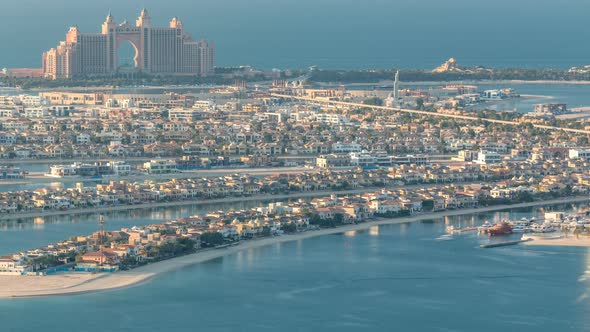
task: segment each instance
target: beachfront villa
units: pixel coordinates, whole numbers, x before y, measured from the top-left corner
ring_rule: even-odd
[[[0,275],[24,275],[30,271],[30,267],[25,265],[20,258],[15,259],[14,255],[8,255],[0,257]]]
[[[80,272],[115,272],[119,270],[119,256],[115,253],[108,252],[102,250],[96,251],[88,252],[81,257],[81,261],[78,262],[75,267],[75,271]]]

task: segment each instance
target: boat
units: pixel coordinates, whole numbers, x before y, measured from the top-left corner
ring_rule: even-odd
[[[556,228],[549,224],[544,223],[544,224],[541,225],[540,229],[542,233],[546,233],[555,232],[558,230]]]
[[[496,224],[491,227],[487,230],[487,233],[491,236],[507,235],[512,233],[513,227],[510,223],[503,221],[501,222]]]
[[[535,223],[530,228],[532,233],[549,233],[557,231],[558,230],[549,223],[545,223],[540,225]]]
[[[487,232],[493,225],[486,220],[482,225],[477,228],[480,233],[487,233]]]
[[[522,219],[512,222],[511,221],[512,228],[513,226],[512,232],[517,233],[524,233],[529,231],[529,226],[532,222],[534,220],[530,219],[522,218]]]
[[[525,233],[527,230],[526,226],[525,226],[521,224],[514,224],[512,230],[512,232],[517,233]]]

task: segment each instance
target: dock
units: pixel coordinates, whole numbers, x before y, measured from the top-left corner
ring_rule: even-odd
[[[447,228],[447,232],[450,233],[461,233],[468,232],[477,231],[477,227],[464,227],[466,228],[448,229]]]
[[[516,245],[525,242],[532,241],[532,239],[528,238],[529,239],[509,241],[497,243],[489,244],[484,244],[480,245],[480,248],[491,248],[507,246]]]

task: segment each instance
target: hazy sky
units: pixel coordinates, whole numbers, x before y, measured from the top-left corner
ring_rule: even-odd
[[[568,66],[590,64],[590,26],[588,22],[590,0],[499,0],[491,1],[467,0],[228,0],[0,0],[0,67],[39,66],[41,52],[56,45],[64,36],[70,25],[78,25],[83,32],[98,32],[109,8],[118,22],[126,18],[133,23],[141,8],[146,6],[154,23],[164,25],[174,16],[181,17],[187,31],[197,38],[205,37],[215,40],[217,47],[218,65],[250,64],[267,68],[303,67],[314,64],[324,67],[430,67],[452,56],[457,57],[460,63],[502,66]]]

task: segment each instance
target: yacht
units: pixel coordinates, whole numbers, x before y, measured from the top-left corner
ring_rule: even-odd
[[[513,227],[510,223],[503,221],[501,222],[496,224],[492,227],[487,230],[488,234],[491,236],[507,235],[512,233],[513,229]]]
[[[486,220],[482,225],[478,227],[478,231],[481,233],[486,233],[493,225]]]
[[[513,225],[512,232],[517,233],[523,233],[527,232],[527,227],[524,225],[520,223],[516,223]]]
[[[531,219],[522,218],[521,220],[515,221],[511,223],[513,227],[512,231],[516,233],[524,233],[529,231],[530,230],[529,226],[533,221],[533,219],[535,218]]]
[[[549,223],[545,223],[540,225],[538,224],[533,224],[531,228],[531,231],[534,233],[549,233],[557,231],[557,229],[550,224]]]

